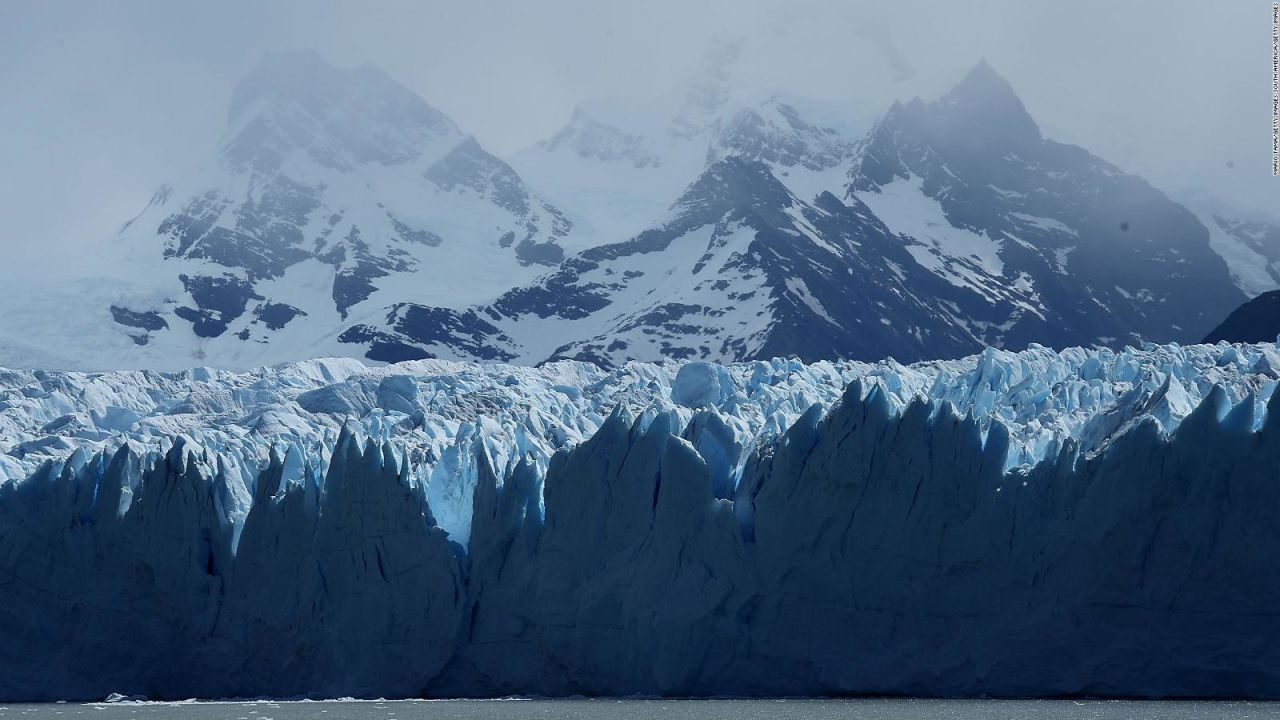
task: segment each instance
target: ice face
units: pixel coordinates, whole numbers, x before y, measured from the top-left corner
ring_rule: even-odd
[[[393,440],[410,459],[410,473],[426,488],[441,526],[465,546],[476,477],[475,448],[483,445],[502,476],[523,457],[544,470],[555,451],[590,438],[617,405],[636,415],[648,409],[674,413],[683,429],[698,412],[716,417],[717,429],[708,431],[706,418],[696,423],[704,452],[716,454],[708,443],[739,450],[769,443],[813,405],[829,408],[856,377],[883,389],[890,406],[899,410],[918,397],[951,404],[960,415],[971,414],[984,432],[996,418],[1010,430],[1009,467],[1038,463],[1074,438],[1091,451],[1136,418],[1150,415],[1168,432],[1218,383],[1237,404],[1251,392],[1256,399],[1255,425],[1280,373],[1274,344],[1233,346],[1150,346],[1122,351],[1069,349],[1061,352],[1035,347],[1017,354],[993,349],[965,360],[914,364],[845,362],[805,364],[780,359],[735,365],[630,363],[609,371],[579,362],[553,362],[538,368],[426,360],[376,368],[351,359],[314,360],[241,374],[202,368],[172,375],[145,372],[75,373],[5,371],[0,377],[5,406],[0,412],[0,478],[22,480],[47,460],[62,460],[74,450],[114,450],[125,438],[140,448],[163,451],[174,436],[185,435],[237,472],[249,487],[275,447],[309,459],[318,469],[327,466],[337,434],[347,421],[356,421],[360,434]],[[707,458],[728,475],[718,482],[733,489],[742,470]]]
[[[0,654],[0,699],[101,698],[112,692],[163,697],[254,695],[773,694],[812,693],[1274,695],[1279,647],[1280,625],[1267,609],[1280,600],[1276,472],[1280,465],[1280,406],[1270,344],[989,352],[965,360],[912,365],[776,361],[727,366],[634,363],[610,371],[571,361],[532,368],[425,361],[372,369],[354,361],[317,360],[247,373],[1,373],[4,484],[0,488],[0,635],[16,651]]]

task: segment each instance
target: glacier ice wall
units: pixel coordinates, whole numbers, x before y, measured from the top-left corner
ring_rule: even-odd
[[[352,361],[315,361],[238,374],[202,369],[180,374],[3,372],[0,376],[4,482],[0,495],[0,699],[100,698],[114,691],[156,697],[578,694],[958,694],[1277,695],[1280,583],[1276,557],[1280,462],[1280,358],[1274,345],[1223,345],[1105,351],[991,351],[967,360],[913,365],[773,362],[731,366],[633,364],[607,372],[578,362],[531,368],[426,361],[372,369]]]

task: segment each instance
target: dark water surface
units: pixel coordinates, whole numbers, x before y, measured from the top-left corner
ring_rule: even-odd
[[[841,700],[511,700],[483,701],[436,701],[222,702],[78,704],[0,704],[0,718],[48,719],[81,717],[105,720],[288,720],[314,718],[329,720],[533,720],[537,719],[632,720],[664,719],[783,720],[852,718],[870,720],[928,719],[947,720],[1020,720],[1024,718],[1126,720],[1174,720],[1280,718],[1280,703],[1226,702],[1163,702],[1032,700],[1028,701],[871,699]]]

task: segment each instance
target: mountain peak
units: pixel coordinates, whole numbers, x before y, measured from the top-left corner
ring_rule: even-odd
[[[977,101],[998,102],[1002,104],[1021,103],[1010,83],[993,68],[984,57],[968,71],[958,83],[944,96],[943,100],[964,101]]]
[[[575,106],[569,122],[546,141],[543,147],[549,152],[554,152],[565,146],[581,158],[608,162],[621,160],[640,168],[659,165],[661,161],[644,136],[628,132],[608,122],[601,120],[581,106]]]
[[[936,104],[949,116],[969,131],[996,141],[1010,142],[1031,141],[1038,142],[1041,138],[1038,127],[1008,81],[983,58]]]
[[[1012,94],[1012,88],[1008,83],[994,68],[984,56],[970,69],[956,86],[957,90],[963,88],[995,88]]]
[[[732,155],[728,155],[710,164],[703,172],[682,194],[673,206],[687,212],[708,211],[719,214],[733,210],[784,207],[795,201],[790,192],[773,174],[764,162]]]
[[[328,87],[332,88],[343,84],[346,73],[325,61],[318,53],[310,50],[274,50],[263,53],[256,64],[236,85],[228,111],[228,124],[232,126],[244,121],[247,115],[257,110],[254,104],[262,102],[306,102],[308,97]]]
[[[708,157],[713,158],[734,154],[790,167],[801,166],[814,171],[824,170],[836,165],[850,153],[851,147],[835,130],[809,124],[792,105],[773,97],[765,101],[742,109],[733,115],[725,125],[716,130]]]
[[[418,158],[433,140],[448,139],[450,147],[463,137],[450,119],[377,67],[368,64],[349,69],[337,68],[313,51],[276,51],[267,53],[235,89],[228,115],[229,129],[221,152],[236,166],[276,169],[296,150],[322,166],[344,169],[358,163],[398,164]]]

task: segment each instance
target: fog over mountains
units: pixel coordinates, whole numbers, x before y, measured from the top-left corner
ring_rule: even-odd
[[[1278,286],[1267,258],[1280,256],[1280,229],[1183,207],[1144,181],[1079,148],[1046,139],[1009,84],[983,60],[940,99],[896,103],[860,132],[829,128],[807,115],[805,101],[771,97],[745,104],[729,92],[723,65],[735,59],[731,49],[709,57],[681,104],[667,115],[576,111],[563,130],[505,162],[450,119],[376,67],[337,68],[310,51],[269,53],[238,86],[230,101],[226,134],[205,168],[162,187],[143,211],[100,246],[84,277],[60,292],[29,293],[19,301],[26,310],[0,321],[0,365],[179,368],[199,364],[242,367],[312,356],[343,355],[386,361],[426,358],[500,360],[530,364],[569,357],[610,365],[630,360],[693,359],[737,361],[776,356],[913,360],[964,356],[988,345],[1018,349],[1034,342],[1055,347],[1198,341],[1251,294]],[[32,329],[29,317],[60,318]]]

